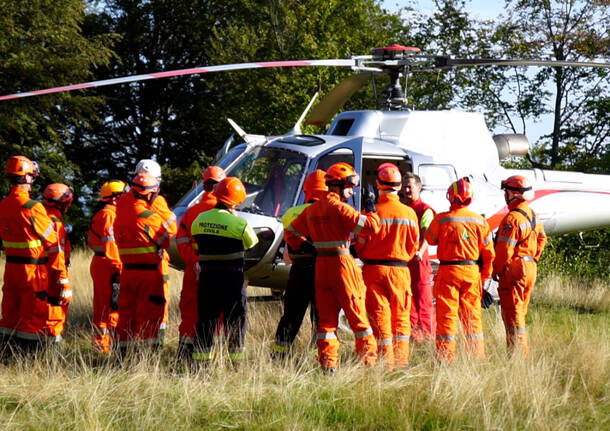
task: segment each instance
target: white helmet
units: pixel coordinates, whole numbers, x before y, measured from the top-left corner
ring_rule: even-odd
[[[161,179],[161,168],[159,164],[155,161],[150,159],[142,159],[137,163],[135,170],[135,175],[142,173],[147,173],[155,177],[159,180]]]

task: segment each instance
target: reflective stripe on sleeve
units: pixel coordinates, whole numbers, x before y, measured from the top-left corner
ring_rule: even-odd
[[[358,235],[362,230],[363,229],[367,219],[367,216],[365,215],[360,215],[359,218],[357,225],[353,232],[355,234],[353,235]]]
[[[168,239],[169,234],[170,233],[166,232],[164,234],[159,237],[156,241],[156,243],[160,246],[167,237]]]
[[[176,218],[175,214],[172,213],[172,214],[169,219],[165,222],[164,221],[163,226],[166,230],[176,219]]]
[[[523,256],[521,257],[520,258],[520,259],[527,262],[527,261],[532,262],[536,262],[535,258],[530,256]]]
[[[503,242],[508,243],[508,244],[513,246],[517,245],[517,241],[511,238],[504,236],[500,235],[499,234],[497,238],[498,242]]]
[[[63,252],[65,251],[63,247],[59,245],[57,246],[55,246],[48,249],[48,253],[54,253]]]
[[[50,224],[42,235],[42,236],[45,240],[53,231],[53,224]]]
[[[295,230],[291,224],[287,229],[289,231],[295,235],[301,237],[305,237],[305,235]]]
[[[70,289],[66,289],[62,291],[60,296],[63,298],[71,298],[72,296],[72,290]]]
[[[67,278],[62,278],[64,279],[59,279],[57,282],[57,284],[64,285],[62,284],[67,284],[69,283],[69,279]]]

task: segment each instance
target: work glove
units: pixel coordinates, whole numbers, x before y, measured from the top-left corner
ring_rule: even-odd
[[[110,308],[114,311],[118,311],[119,307],[118,303],[120,290],[120,274],[116,273],[111,277],[111,289]]]
[[[376,212],[376,207],[375,205],[376,197],[374,189],[372,185],[368,184],[366,188],[363,192],[363,209],[368,213],[372,212]]]
[[[59,300],[59,305],[63,305],[61,306],[67,305],[71,302],[72,298],[72,291],[69,285],[70,284],[66,284],[64,285],[63,285],[60,291]]]
[[[301,245],[299,249],[302,253],[315,255],[317,251],[316,250],[315,246],[309,241],[304,241]]]

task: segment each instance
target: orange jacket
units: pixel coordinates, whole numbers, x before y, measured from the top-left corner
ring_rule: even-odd
[[[49,252],[56,252],[63,255],[65,263],[69,261],[70,243],[64,224],[61,212],[55,208],[47,206],[43,204],[54,225],[54,229],[58,239],[58,244],[49,250]],[[57,297],[62,289],[64,290],[63,296],[71,297],[71,292],[69,282],[67,266],[65,266],[59,271],[51,271],[49,267],[49,274],[51,274],[49,281],[49,297]]]
[[[494,256],[493,242],[488,223],[482,216],[471,211],[466,206],[437,214],[424,236],[430,245],[438,245],[437,254],[440,261],[453,261],[468,260],[477,261],[481,258],[480,272],[482,281],[488,279],[491,275]]]
[[[413,209],[399,202],[398,195],[393,194],[380,195],[377,210],[380,220],[381,227],[378,234],[361,235],[356,244],[356,249],[360,258],[364,261],[368,259],[381,260],[410,261],[419,247],[419,236],[418,219]]]
[[[216,197],[210,192],[205,192],[202,197],[200,202],[194,205],[185,212],[181,220],[176,238],[177,249],[186,266],[191,266],[198,262],[197,244],[191,234],[190,230],[193,220],[201,213],[209,210],[215,207],[217,202]]]
[[[13,257],[17,263],[31,261],[48,258],[47,266],[51,272],[50,276],[56,280],[60,280],[60,275],[65,269],[64,255],[57,252],[58,239],[53,224],[44,207],[41,203],[30,199],[29,192],[18,187],[13,187],[9,193],[0,203],[0,237],[9,262]]]
[[[291,224],[285,231],[286,241],[294,250],[298,250],[307,237],[311,238],[317,250],[317,257],[323,257],[327,253],[334,255],[336,250],[349,250],[350,240],[350,235],[366,235],[379,232],[380,227],[379,216],[375,213],[363,215],[347,204],[341,201],[338,194],[330,192],[322,198],[305,209]]]
[[[97,256],[103,257],[107,259],[113,269],[113,273],[120,273],[122,266],[114,234],[114,223],[116,216],[116,206],[111,204],[107,204],[93,216],[88,233],[88,246],[95,252]]]
[[[170,235],[166,227],[166,221],[159,215],[151,210],[147,202],[141,199],[134,199],[132,206],[122,205],[117,207],[117,212],[114,227],[116,241],[123,266],[131,264],[141,265],[159,264],[165,250],[169,247]]]
[[[536,221],[533,229],[531,223],[534,222],[535,215],[525,200],[513,200],[508,206],[509,211],[500,224],[498,229],[495,249],[496,257],[493,264],[493,270],[494,274],[500,274],[513,257],[531,257],[538,261],[544,249],[547,239],[542,223]],[[524,211],[527,215],[527,217],[521,213],[518,211]]]
[[[160,195],[158,195],[153,202],[150,209],[163,219],[163,226],[169,233],[170,237],[173,237],[177,232],[177,228],[176,217],[169,207],[164,197]],[[123,207],[131,207],[134,203],[136,199],[134,193],[124,193],[119,199],[117,203],[117,210]]]

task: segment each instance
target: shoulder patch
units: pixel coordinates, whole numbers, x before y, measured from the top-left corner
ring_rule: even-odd
[[[148,210],[146,210],[139,214],[138,213],[138,217],[143,218],[147,218],[155,214],[154,211]]]
[[[30,209],[31,209],[37,204],[41,202],[34,200],[30,200],[23,204],[23,208]]]

